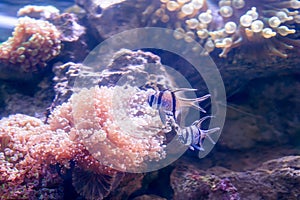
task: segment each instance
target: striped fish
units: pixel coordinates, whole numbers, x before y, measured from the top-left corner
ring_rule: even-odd
[[[201,119],[194,122],[191,126],[182,128],[179,128],[177,132],[178,136],[178,140],[183,144],[187,146],[192,150],[194,150],[196,149],[200,151],[204,151],[203,144],[204,140],[206,137],[210,140],[212,144],[215,144],[215,142],[210,136],[210,134],[220,130],[220,128],[215,128],[206,130],[202,130],[201,128],[201,124],[207,119],[213,117],[211,116],[207,116],[202,118]]]
[[[199,98],[189,99],[180,97],[175,94],[178,92],[196,91],[198,89],[186,88],[178,88],[180,89],[172,90],[168,90],[157,91],[153,94],[149,95],[148,100],[149,105],[153,108],[158,110],[159,112],[160,117],[163,124],[166,124],[167,117],[169,116],[173,117],[175,121],[182,107],[192,107],[204,113],[206,113],[206,111],[198,105],[198,102],[204,101],[205,100],[211,96],[208,94],[204,96]]]

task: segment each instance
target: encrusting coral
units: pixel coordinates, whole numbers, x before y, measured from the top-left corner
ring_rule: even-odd
[[[270,160],[262,163],[250,170],[244,171],[229,169],[219,166],[202,169],[189,162],[182,162],[178,163],[172,172],[170,178],[171,185],[174,192],[172,199],[221,199],[232,199],[236,200],[241,199],[273,199],[278,197],[280,199],[296,199],[299,195],[300,167],[300,156],[285,156],[280,158]]]
[[[53,24],[46,21],[33,19],[28,17],[19,18],[19,19],[12,36],[5,42],[0,45],[0,62],[8,67],[14,68],[18,67],[16,71],[31,72],[43,68],[47,65],[47,62],[59,54],[61,49],[60,33]]]

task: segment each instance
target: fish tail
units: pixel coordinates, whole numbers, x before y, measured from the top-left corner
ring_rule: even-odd
[[[220,128],[219,127],[215,128],[206,130],[202,130],[202,132],[204,135],[204,137],[206,137],[210,140],[213,145],[217,144],[216,143],[210,136],[210,134],[211,134],[220,130]]]
[[[214,146],[216,143],[208,134],[207,137],[211,142]]]
[[[195,109],[200,111],[204,113],[206,113],[206,112],[203,108],[198,105],[198,101],[195,101],[195,99],[180,99],[182,98],[178,99],[182,102],[181,105],[181,106],[186,107],[191,107],[195,108]]]

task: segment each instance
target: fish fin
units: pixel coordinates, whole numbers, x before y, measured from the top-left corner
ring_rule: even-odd
[[[211,96],[212,95],[208,94],[206,95],[205,95],[201,97],[196,98],[197,102],[201,102],[211,97]]]
[[[197,106],[197,102],[186,102],[183,104],[181,104],[181,106],[186,107],[191,107],[195,108],[195,109],[200,111],[201,112],[206,113],[206,112],[203,108],[198,105]]]
[[[201,130],[201,133],[205,134],[204,135],[204,139],[206,137],[210,140],[213,145],[217,144],[216,143],[210,136],[210,134],[211,134],[220,130],[220,128],[218,127],[216,128],[214,128],[206,130]]]
[[[210,140],[213,145],[217,144],[216,143],[208,134],[207,136],[209,140]]]
[[[192,145],[191,144],[190,149],[193,148],[192,150],[196,149],[200,151],[204,151],[204,148],[202,146]]]
[[[179,88],[171,90],[171,92],[175,93],[178,92],[193,92],[198,90],[199,89],[189,88]]]
[[[179,124],[181,124],[182,117],[182,113],[180,109],[179,111],[176,111],[176,122]]]
[[[182,101],[195,102],[201,102],[207,99],[212,95],[208,94],[206,95],[205,95],[201,97],[191,99],[180,97],[176,97]]]
[[[201,97],[192,99],[189,99],[181,97],[177,97],[178,100],[180,100],[182,105],[180,106],[190,106],[204,113],[205,113],[207,112],[196,103],[201,102],[205,100],[210,97],[210,94],[208,94]]]
[[[194,146],[189,146],[189,149],[193,151],[195,150]]]
[[[196,120],[195,123],[194,121],[192,125],[194,125],[198,127],[199,129],[201,125],[206,119],[210,118],[214,118],[214,116],[206,116],[204,117],[200,118],[202,119]]]
[[[177,123],[179,124],[183,124],[185,123],[184,120],[186,117],[188,112],[186,111],[189,111],[181,107],[180,107],[176,110],[175,114],[175,118]]]
[[[159,114],[162,124],[164,124],[165,126],[166,122],[166,114],[163,109],[159,108],[161,109],[158,109]]]
[[[167,117],[171,117],[175,119],[173,120],[175,123],[176,119],[172,112],[164,110],[163,108],[159,108],[158,110],[160,118],[163,124],[166,125],[167,121]]]

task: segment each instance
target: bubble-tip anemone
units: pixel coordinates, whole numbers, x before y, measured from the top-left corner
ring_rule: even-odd
[[[75,141],[82,143],[88,149],[91,154],[103,164],[121,171],[133,171],[147,170],[146,162],[157,161],[162,159],[166,156],[163,143],[164,138],[161,129],[162,125],[160,119],[155,110],[151,109],[147,102],[147,91],[128,86],[125,90],[122,86],[108,87],[100,87],[96,86],[89,89],[82,89],[80,92],[73,94],[68,103],[65,103],[55,109],[50,118],[50,125],[55,130],[59,128],[69,132],[71,137]]]
[[[158,9],[164,16],[166,15],[170,18],[165,24],[166,28],[171,28],[184,34],[189,33],[190,38],[193,38],[202,43],[207,53],[217,49],[221,49],[220,57],[226,57],[228,53],[232,49],[249,45],[254,48],[257,43],[257,50],[263,50],[264,53],[285,58],[287,57],[286,49],[287,50],[300,45],[298,41],[288,37],[296,33],[295,24],[299,23],[299,15],[300,1],[296,0],[265,0],[261,1],[245,0],[222,0],[218,1],[210,0],[189,0],[183,1],[179,0],[171,1],[161,0]],[[151,25],[160,25],[159,21],[163,22],[162,15],[157,15],[155,8],[153,13],[150,17]],[[183,39],[176,34],[175,39]],[[233,42],[228,43],[229,39]]]

